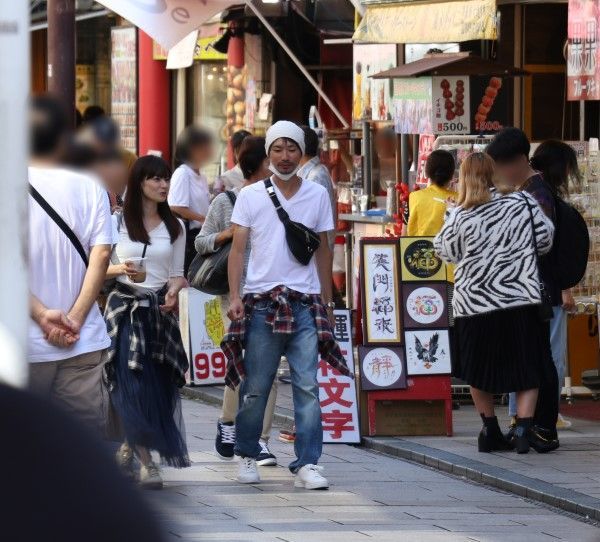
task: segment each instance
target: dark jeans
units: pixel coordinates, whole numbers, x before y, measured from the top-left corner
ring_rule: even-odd
[[[548,351],[546,356],[544,356],[545,362],[542,371],[542,380],[539,388],[538,397],[534,419],[535,424],[549,431],[554,434],[556,433],[556,425],[559,408],[559,400],[557,392],[558,386],[558,375],[556,366],[553,360],[550,344],[550,325],[546,326],[548,336],[547,345]]]

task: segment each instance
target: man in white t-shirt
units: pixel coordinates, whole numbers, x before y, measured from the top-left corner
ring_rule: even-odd
[[[236,420],[236,435],[235,454],[241,457],[238,478],[240,483],[256,483],[260,481],[255,460],[261,452],[259,441],[267,398],[282,355],[286,355],[291,367],[297,437],[295,442],[296,460],[291,463],[290,470],[296,475],[295,486],[310,489],[327,489],[328,483],[317,464],[322,451],[322,430],[318,383],[316,377],[323,326],[329,327],[333,309],[331,287],[331,255],[326,233],[334,228],[328,192],[321,186],[296,176],[304,149],[304,134],[301,128],[291,122],[281,121],[271,126],[266,135],[266,150],[270,163],[272,188],[262,181],[243,188],[236,202],[231,221],[235,226],[233,245],[229,257],[230,310],[229,315],[233,322],[228,338],[233,335],[235,327],[244,322],[243,340],[244,350],[240,396],[240,406]],[[299,222],[319,235],[320,245],[306,266],[294,257],[287,243],[284,226],[278,215],[269,191],[273,192],[292,221]],[[250,240],[251,248],[243,301],[239,289],[246,245]]]
[[[99,429],[103,421],[104,397],[102,386],[102,353],[110,344],[105,323],[96,301],[105,278],[111,250],[112,232],[108,194],[94,178],[59,167],[60,159],[68,131],[66,120],[61,105],[52,98],[42,96],[33,99],[31,107],[31,134],[32,158],[29,173],[30,184],[73,232],[85,254],[80,253],[68,236],[33,197],[29,197],[29,274],[31,301],[31,319],[29,328],[28,357],[30,364],[30,388],[41,395],[51,396],[90,425]],[[83,256],[88,260],[87,269]]]

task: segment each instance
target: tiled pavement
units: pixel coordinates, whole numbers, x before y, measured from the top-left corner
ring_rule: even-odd
[[[261,468],[263,484],[243,487],[235,482],[236,463],[217,460],[212,451],[218,408],[194,401],[184,400],[184,414],[193,467],[183,470],[165,469],[164,474],[168,486],[161,492],[146,493],[155,508],[171,540],[213,540],[230,541],[347,542],[374,539],[378,541],[472,541],[549,542],[556,540],[595,542],[600,540],[600,529],[596,526],[530,501],[410,463],[358,448],[342,445],[327,445],[322,460],[332,487],[328,492],[311,492],[293,488],[291,475],[285,467]],[[272,448],[284,466],[291,458],[292,447],[273,439]]]

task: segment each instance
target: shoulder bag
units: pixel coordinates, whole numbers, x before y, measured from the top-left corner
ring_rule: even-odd
[[[532,207],[526,195],[522,194],[529,211],[534,252],[536,260],[536,266],[541,298],[541,303],[538,308],[538,312],[541,322],[549,322],[554,316],[553,312],[552,301],[547,291],[540,274],[540,257],[538,253],[537,235],[536,235],[534,219]]]
[[[278,199],[274,188],[270,179],[264,180],[266,189],[277,212],[279,218],[284,225],[288,247],[298,262],[304,265],[308,265],[313,255],[320,246],[320,239],[319,235],[304,225],[298,222],[292,221]]]
[[[188,272],[188,280],[191,287],[212,295],[224,295],[229,292],[228,275],[227,264],[228,266],[228,258],[231,248],[231,241],[223,245],[215,253],[202,255],[196,254],[190,265]],[[232,191],[226,192],[232,206],[235,206],[236,197]]]

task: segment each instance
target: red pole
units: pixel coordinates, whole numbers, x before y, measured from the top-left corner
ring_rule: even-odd
[[[139,152],[140,156],[146,155],[151,150],[161,151],[163,158],[169,162],[171,158],[171,146],[170,141],[171,117],[170,75],[166,68],[165,61],[153,60],[153,41],[144,31],[138,30],[138,54],[139,122]]]

